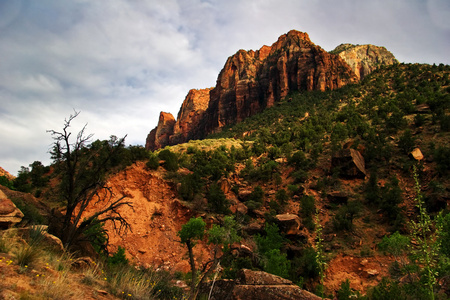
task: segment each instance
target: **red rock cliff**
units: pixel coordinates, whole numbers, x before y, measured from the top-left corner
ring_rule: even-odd
[[[157,127],[147,137],[147,149],[154,150],[161,147],[185,142],[191,139],[199,139],[228,125],[240,122],[246,118],[274,105],[278,101],[282,99],[291,91],[305,91],[333,89],[339,88],[349,83],[358,81],[359,77],[345,61],[337,54],[327,52],[310,41],[308,34],[293,30],[283,35],[271,46],[264,46],[256,51],[239,50],[236,54],[228,58],[218,77],[215,88],[203,90],[191,90],[184,101],[179,113],[177,121],[173,123],[171,136],[157,134],[161,121],[161,117]],[[170,132],[165,123],[165,132]]]

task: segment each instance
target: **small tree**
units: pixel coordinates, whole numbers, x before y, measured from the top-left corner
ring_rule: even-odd
[[[112,221],[117,230],[129,229],[129,225],[117,210],[124,205],[130,206],[130,202],[123,201],[125,195],[116,200],[112,200],[115,196],[111,189],[106,185],[106,176],[112,160],[119,151],[123,149],[125,137],[121,139],[113,138],[107,143],[97,142],[89,145],[92,134],[85,135],[86,124],[78,133],[74,142],[71,138],[72,134],[69,130],[72,122],[80,113],[76,112],[65,120],[62,131],[49,130],[54,139],[53,148],[50,152],[54,161],[54,173],[60,180],[57,196],[62,200],[65,212],[59,225],[57,220],[49,229],[59,236],[66,247],[70,247],[82,238],[83,234],[91,228],[107,221]],[[83,215],[87,207],[92,203],[100,200],[107,200],[109,204],[89,217],[82,220]],[[105,196],[100,196],[102,191]]]
[[[202,239],[205,233],[206,223],[199,217],[197,218],[192,218],[185,224],[182,227],[178,234],[182,243],[186,244],[188,251],[189,259],[191,270],[192,275],[191,288],[191,299],[195,299],[194,295],[195,295],[196,286],[197,282],[197,271],[194,259],[193,248],[195,245],[196,240]]]
[[[223,257],[229,254],[233,243],[238,241],[242,238],[238,234],[238,225],[232,216],[225,216],[222,225],[213,224],[212,228],[206,232],[205,230],[206,224],[200,217],[196,218],[192,218],[186,223],[178,233],[181,242],[187,244],[188,252],[192,275],[191,290],[191,299],[195,299],[198,292],[198,288],[208,274],[218,266]],[[203,264],[202,269],[198,272],[194,261],[193,248],[195,246],[195,242],[202,239],[206,234],[208,237],[208,243],[214,245],[213,250],[212,259]],[[197,273],[200,273],[200,279],[198,279]],[[218,254],[221,252],[222,254],[219,258]]]

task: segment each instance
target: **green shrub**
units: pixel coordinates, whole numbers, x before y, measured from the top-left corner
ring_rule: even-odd
[[[195,173],[188,174],[182,177],[180,183],[181,183],[179,191],[180,196],[185,200],[188,201],[192,201],[198,193],[200,193],[201,189],[203,186],[203,181],[196,171]]]
[[[353,230],[353,222],[354,218],[358,216],[358,215],[361,210],[361,203],[358,201],[352,201],[347,204],[342,205],[332,220],[332,224],[335,231],[340,231],[344,230],[349,231]]]
[[[105,231],[104,227],[104,223],[97,223],[97,224],[87,229],[84,233],[84,234],[86,238],[91,244],[97,253],[102,255],[107,254],[107,250],[106,248],[108,241],[108,236]],[[97,222],[98,220],[96,217],[93,221],[93,222]]]
[[[177,171],[179,166],[178,165],[178,159],[176,154],[172,152],[168,149],[165,149],[160,152],[159,151],[158,157],[162,160],[164,160],[164,168],[168,171]]]
[[[159,160],[158,156],[154,155],[155,154],[151,153],[150,152],[148,160],[146,164],[146,167],[151,170],[157,170],[159,166]]]
[[[21,211],[24,215],[23,220],[29,223],[30,224],[43,224],[45,223],[45,219],[40,213],[38,209],[31,203],[26,203],[20,198],[12,197],[11,199],[18,209],[22,210]]]
[[[249,195],[247,200],[245,204],[251,212],[261,207],[263,203],[264,199],[264,192],[260,186],[256,186],[250,195]]]
[[[413,137],[410,129],[408,129],[403,133],[404,134],[400,136],[398,144],[399,148],[403,151],[404,154],[406,154],[410,153],[413,149],[415,145],[415,140]]]
[[[408,299],[402,289],[398,282],[389,279],[385,277],[383,277],[380,283],[376,286],[372,288],[368,291],[368,298],[371,300],[390,300],[394,299],[399,300]]]
[[[301,256],[295,258],[292,263],[292,273],[291,277],[294,281],[301,277],[305,279],[313,278],[317,278],[320,274],[320,268],[316,258],[318,253],[311,247],[307,247],[309,248],[305,248]]]
[[[275,224],[266,224],[265,229],[265,236],[262,236],[258,234],[256,235],[255,240],[258,246],[258,251],[262,254],[268,253],[272,250],[281,248],[284,242],[284,239],[279,232],[279,227]]]
[[[441,214],[438,218],[438,223],[441,228],[439,239],[441,246],[441,252],[447,256],[449,259],[450,257],[450,213],[448,213],[444,216]]]
[[[339,290],[336,292],[336,296],[338,300],[346,300],[356,298],[359,296],[359,293],[355,293],[350,287],[350,283],[348,279],[345,279],[347,280],[341,282]]]
[[[125,255],[125,248],[119,246],[117,251],[111,256],[109,256],[107,260],[107,264],[114,267],[119,266],[128,265],[128,260]]]
[[[280,252],[280,249],[273,249],[265,253],[264,266],[264,271],[284,278],[288,278],[290,271],[290,262],[287,258],[286,254]]]
[[[316,210],[315,202],[315,198],[312,196],[306,196],[306,195],[301,198],[300,202],[301,210],[301,215],[304,223],[306,227],[310,230],[314,230],[315,226],[313,218],[314,215]]]
[[[208,203],[209,208],[214,212],[220,214],[228,214],[230,213],[229,206],[229,201],[227,200],[225,195],[221,189],[218,184],[214,183],[212,184],[211,184],[206,196]]]
[[[450,172],[450,147],[443,146],[439,146],[434,152],[434,159],[436,163],[436,166],[438,171],[441,176],[444,176]]]
[[[0,185],[4,186],[12,190],[16,189],[14,187],[14,182],[13,180],[9,180],[8,177],[4,176],[0,176]]]

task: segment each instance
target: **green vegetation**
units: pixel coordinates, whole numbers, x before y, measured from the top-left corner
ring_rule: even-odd
[[[61,142],[66,140],[65,132],[52,132],[55,138],[52,167],[45,167],[39,161],[22,168],[14,182],[0,177],[0,183],[15,190],[29,192],[45,201],[50,199],[53,207],[68,208],[70,218],[76,222],[64,244],[76,243],[77,237],[89,239],[97,252],[102,253],[110,292],[115,295],[127,292],[137,299],[146,293],[150,297],[167,299],[179,297],[181,292],[173,288],[168,281],[152,270],[131,270],[124,247],[109,255],[105,250],[108,240],[103,228],[104,218],[99,214],[93,219],[77,220],[77,215],[70,213],[69,198],[89,200],[110,175],[137,161],[143,161],[148,172],[155,170],[167,180],[175,193],[197,218],[191,218],[178,233],[181,243],[186,244],[191,270],[191,298],[196,297],[200,283],[211,278],[219,263],[223,269],[222,278],[235,278],[238,270],[244,268],[263,270],[289,279],[302,287],[324,296],[330,293],[338,299],[444,299],[449,293],[450,255],[450,216],[447,205],[450,163],[449,136],[450,66],[398,65],[378,69],[359,83],[333,91],[293,92],[280,102],[262,112],[212,135],[207,139],[170,147],[150,153],[139,147],[125,147],[123,139],[113,137],[108,141],[91,141],[81,133],[74,149]],[[338,290],[332,291],[326,286],[325,269],[339,253],[358,259],[374,260],[374,253],[390,258],[389,274],[363,296],[352,288],[353,280],[343,280]],[[363,155],[367,175],[366,180],[343,177],[338,168],[330,168],[331,156],[344,148],[356,149]],[[37,208],[21,199],[14,199],[14,203],[25,213],[25,221],[32,224],[47,223]],[[282,213],[298,214],[301,220],[298,232],[279,225],[276,215]],[[193,255],[197,243],[209,248],[211,261]],[[407,155],[417,146],[426,157],[418,163]],[[415,163],[424,187],[422,191],[417,179],[411,176]],[[30,244],[22,246],[24,261],[33,262],[33,258],[25,258]],[[96,282],[99,273],[92,270],[87,282]],[[6,239],[1,238],[0,249],[10,252]],[[330,196],[336,192],[346,199],[332,200]],[[50,183],[59,184],[58,188],[50,188]],[[67,156],[69,147],[75,156]],[[138,279],[133,287],[131,276]],[[416,186],[416,196],[411,194]]]

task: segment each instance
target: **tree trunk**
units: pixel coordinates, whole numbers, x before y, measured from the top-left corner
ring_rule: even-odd
[[[186,243],[188,250],[189,259],[191,270],[192,275],[191,284],[191,294],[190,299],[193,300],[195,299],[196,295],[195,290],[196,292],[196,286],[197,278],[196,269],[193,252],[193,247],[191,243],[191,242],[190,238]]]

